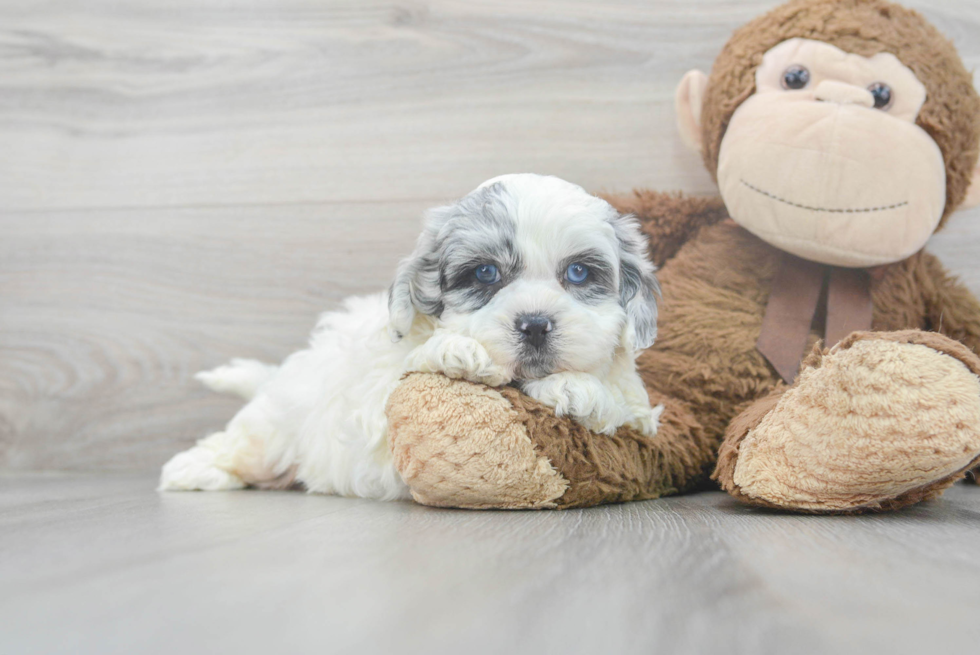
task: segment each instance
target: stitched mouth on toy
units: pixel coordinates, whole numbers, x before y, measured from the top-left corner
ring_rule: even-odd
[[[765,197],[790,206],[810,211],[832,213],[871,213],[892,210],[907,206],[910,202],[906,201],[895,204],[864,208],[827,208],[810,206],[788,200],[771,193],[753,185],[740,178],[741,185]]]

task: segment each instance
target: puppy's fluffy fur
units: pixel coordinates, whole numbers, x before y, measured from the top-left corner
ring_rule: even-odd
[[[661,408],[652,408],[634,362],[639,350],[651,346],[656,334],[656,283],[653,266],[645,259],[646,244],[634,219],[618,214],[608,203],[561,179],[532,175],[510,175],[490,180],[455,204],[431,210],[413,254],[401,263],[389,293],[349,298],[342,309],[320,317],[308,349],[292,354],[279,368],[241,359],[197,377],[213,390],[237,393],[249,401],[225,428],[175,456],[163,468],[160,489],[237,489],[250,484],[265,487],[302,483],[309,491],[385,499],[407,497],[407,490],[393,466],[387,444],[386,401],[406,371],[437,372],[494,386],[515,383],[531,396],[599,432],[610,433],[625,423],[653,435]]]

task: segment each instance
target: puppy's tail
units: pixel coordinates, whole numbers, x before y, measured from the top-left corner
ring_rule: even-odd
[[[244,359],[233,359],[230,363],[211,370],[198,372],[194,377],[208,388],[216,392],[238,395],[246,400],[251,400],[262,386],[277,373],[278,366],[265,364],[256,360]]]

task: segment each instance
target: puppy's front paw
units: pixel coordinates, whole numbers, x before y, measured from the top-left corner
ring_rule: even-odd
[[[645,408],[637,411],[631,419],[627,421],[628,425],[649,437],[655,436],[659,430],[660,418],[663,413],[665,406],[661,404],[651,408]]]
[[[506,369],[494,363],[486,349],[476,339],[438,330],[426,343],[412,351],[406,363],[407,370],[428,373],[442,373],[451,378],[463,379],[496,387],[506,385],[512,378]]]
[[[553,374],[539,380],[530,380],[523,383],[522,388],[526,394],[553,408],[557,416],[569,416],[589,429],[603,434],[612,435],[625,420],[623,408],[606,386],[596,377],[588,374],[569,372]]]

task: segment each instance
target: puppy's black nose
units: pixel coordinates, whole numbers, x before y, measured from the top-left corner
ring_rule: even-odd
[[[515,326],[522,336],[522,340],[529,345],[535,348],[539,348],[543,346],[549,333],[553,330],[553,324],[546,316],[538,315],[522,315],[517,318],[515,322]]]

